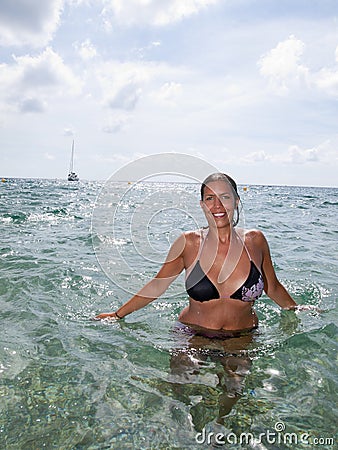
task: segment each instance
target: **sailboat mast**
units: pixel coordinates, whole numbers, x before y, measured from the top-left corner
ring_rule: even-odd
[[[69,173],[72,173],[73,171],[74,154],[74,140],[73,138],[72,145],[71,158],[70,162],[70,166]]]

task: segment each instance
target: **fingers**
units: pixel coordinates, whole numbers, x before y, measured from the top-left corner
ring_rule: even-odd
[[[286,310],[301,311],[314,311],[320,313],[324,311],[315,305],[295,305],[295,306],[284,308]]]
[[[97,321],[101,320],[105,320],[109,321],[111,320],[113,321],[118,320],[118,319],[115,313],[101,313],[93,318],[93,320],[97,320]]]
[[[319,308],[315,305],[297,305],[299,306],[295,309],[298,311],[313,311],[319,313],[325,312],[323,310]]]

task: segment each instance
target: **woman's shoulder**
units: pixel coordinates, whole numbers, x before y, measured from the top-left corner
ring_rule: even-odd
[[[181,237],[185,239],[185,240],[188,245],[194,245],[198,244],[199,245],[202,235],[203,237],[203,232],[206,232],[206,230],[202,229],[195,229],[197,230],[192,230],[182,233]]]
[[[171,260],[179,256],[183,257],[185,259],[186,257],[190,258],[191,255],[196,253],[198,249],[200,244],[201,235],[201,230],[195,230],[191,231],[187,231],[180,234],[175,240],[171,246],[168,256]]]
[[[200,244],[200,240],[203,232],[204,231],[200,229],[198,230],[193,230],[182,232],[176,239],[173,244],[174,247],[180,247],[185,250],[194,247],[198,246]]]
[[[206,234],[208,229],[206,228],[200,228],[198,229],[186,231],[183,234],[186,238],[191,239],[200,239],[203,234]]]
[[[264,257],[269,251],[269,247],[266,239],[262,231],[255,229],[250,229],[248,230],[244,230],[244,234],[243,239],[246,247],[248,251],[252,258],[256,261],[261,261]]]
[[[262,245],[266,243],[266,239],[263,232],[261,230],[255,229],[250,229],[244,230],[243,228],[240,232],[244,239],[246,244],[250,243],[253,245]]]

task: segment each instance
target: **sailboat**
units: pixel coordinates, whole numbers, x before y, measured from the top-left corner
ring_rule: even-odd
[[[71,155],[69,172],[68,175],[68,181],[79,181],[78,175],[74,172],[74,141],[73,139],[72,146]]]

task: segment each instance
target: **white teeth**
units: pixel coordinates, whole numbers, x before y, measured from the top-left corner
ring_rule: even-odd
[[[217,213],[213,214],[215,217],[222,217],[226,214],[224,213]]]

